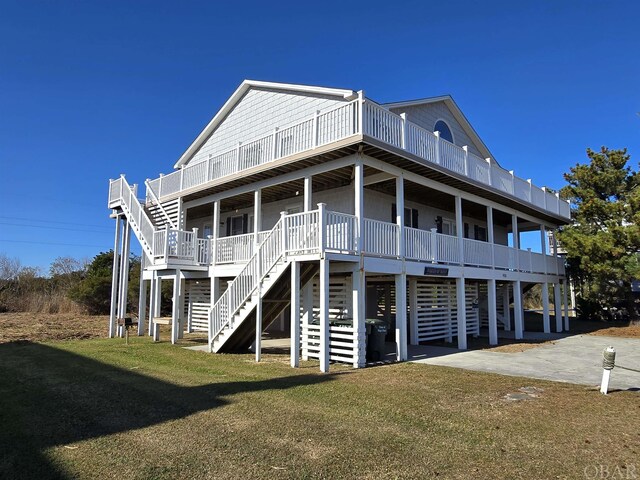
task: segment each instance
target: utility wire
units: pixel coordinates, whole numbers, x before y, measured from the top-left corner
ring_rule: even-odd
[[[34,241],[20,240],[0,239],[0,243],[14,243],[37,244],[44,245],[67,246],[87,247],[104,248],[109,248],[109,246],[101,245],[79,244],[64,243],[50,242]]]
[[[17,223],[4,222],[0,222],[0,225],[18,226],[28,228],[51,229],[55,230],[72,231],[83,232],[101,234],[106,234],[106,231],[99,231],[88,229],[78,229],[65,227],[61,227],[40,225],[23,224]]]
[[[112,230],[112,228],[105,225],[87,224],[76,223],[68,222],[55,221],[49,220],[20,217],[4,216],[0,216],[0,219],[15,220],[35,222],[42,223],[49,223],[66,225],[79,226],[92,227],[103,228],[107,229]]]

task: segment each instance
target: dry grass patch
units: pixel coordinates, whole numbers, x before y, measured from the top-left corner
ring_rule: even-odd
[[[624,337],[627,338],[640,338],[640,324],[635,325],[631,325],[618,327],[612,327],[604,328],[590,332],[591,335],[602,336]]]
[[[24,313],[0,313],[0,343],[20,341],[31,341],[38,342],[54,340],[86,339],[102,337],[106,337],[108,326],[108,316],[92,316],[69,313],[52,314],[44,313]]]

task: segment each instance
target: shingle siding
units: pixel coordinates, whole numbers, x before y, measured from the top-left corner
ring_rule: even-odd
[[[407,113],[407,120],[420,126],[432,132],[436,121],[440,119],[444,120],[449,126],[453,134],[455,144],[459,146],[468,146],[470,152],[482,157],[481,153],[457,121],[445,103],[443,101],[434,103],[414,106],[400,107],[389,109],[393,112],[399,114],[403,112]]]
[[[284,127],[311,117],[317,110],[324,111],[337,106],[347,101],[333,96],[324,96],[308,94],[299,94],[274,90],[253,88],[249,90],[211,135],[188,163],[193,163],[206,159],[210,154],[216,155],[234,148],[241,142],[247,142],[272,132],[275,127]]]

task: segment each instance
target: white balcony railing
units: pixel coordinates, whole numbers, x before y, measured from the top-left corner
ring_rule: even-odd
[[[239,145],[235,148],[218,154],[198,163],[190,164],[172,173],[147,182],[147,186],[160,198],[176,194],[182,191],[262,165],[272,161],[321,146],[356,134],[358,129],[358,101],[353,101],[316,115],[311,118],[289,126],[274,126],[273,133]]]
[[[521,201],[564,218],[570,219],[570,206],[557,195],[546,191],[502,168],[493,162],[470,153],[466,147],[460,147],[441,138],[436,134],[408,121],[404,115],[398,115],[368,99],[361,98],[319,113],[292,125],[274,125],[273,133],[249,141],[202,161],[188,165],[172,173],[147,182],[147,188],[155,194],[147,194],[147,201],[152,201],[154,196],[161,199],[268,163],[281,158],[300,153],[359,134],[370,137],[389,145],[406,151],[425,161],[514,197]]]

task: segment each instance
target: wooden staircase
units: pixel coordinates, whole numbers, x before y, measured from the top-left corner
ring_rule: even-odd
[[[214,341],[213,352],[231,352],[246,351],[255,340],[256,328],[256,307],[258,298],[255,294],[236,315],[233,322],[234,327],[226,327]],[[277,277],[270,278],[264,282],[262,292],[262,321],[263,329],[268,328],[291,303],[290,261]],[[319,264],[306,262],[301,264],[300,273],[301,286],[305,285],[312,280],[319,270]]]
[[[287,254],[288,237],[295,233],[295,242],[291,246],[296,252],[300,245],[307,245],[305,252],[318,252],[317,245],[318,240],[317,229],[312,222],[317,221],[316,212],[282,217],[266,235],[242,270],[230,284],[227,289],[212,306],[209,313],[209,343],[211,352],[227,351],[244,347],[255,331],[255,314],[256,306],[260,297],[263,301],[263,324],[268,325],[289,303],[290,276],[285,274],[290,271],[290,258]],[[313,269],[318,267],[302,263],[301,269],[302,281],[306,282],[315,273]],[[290,226],[295,219],[295,227]]]

